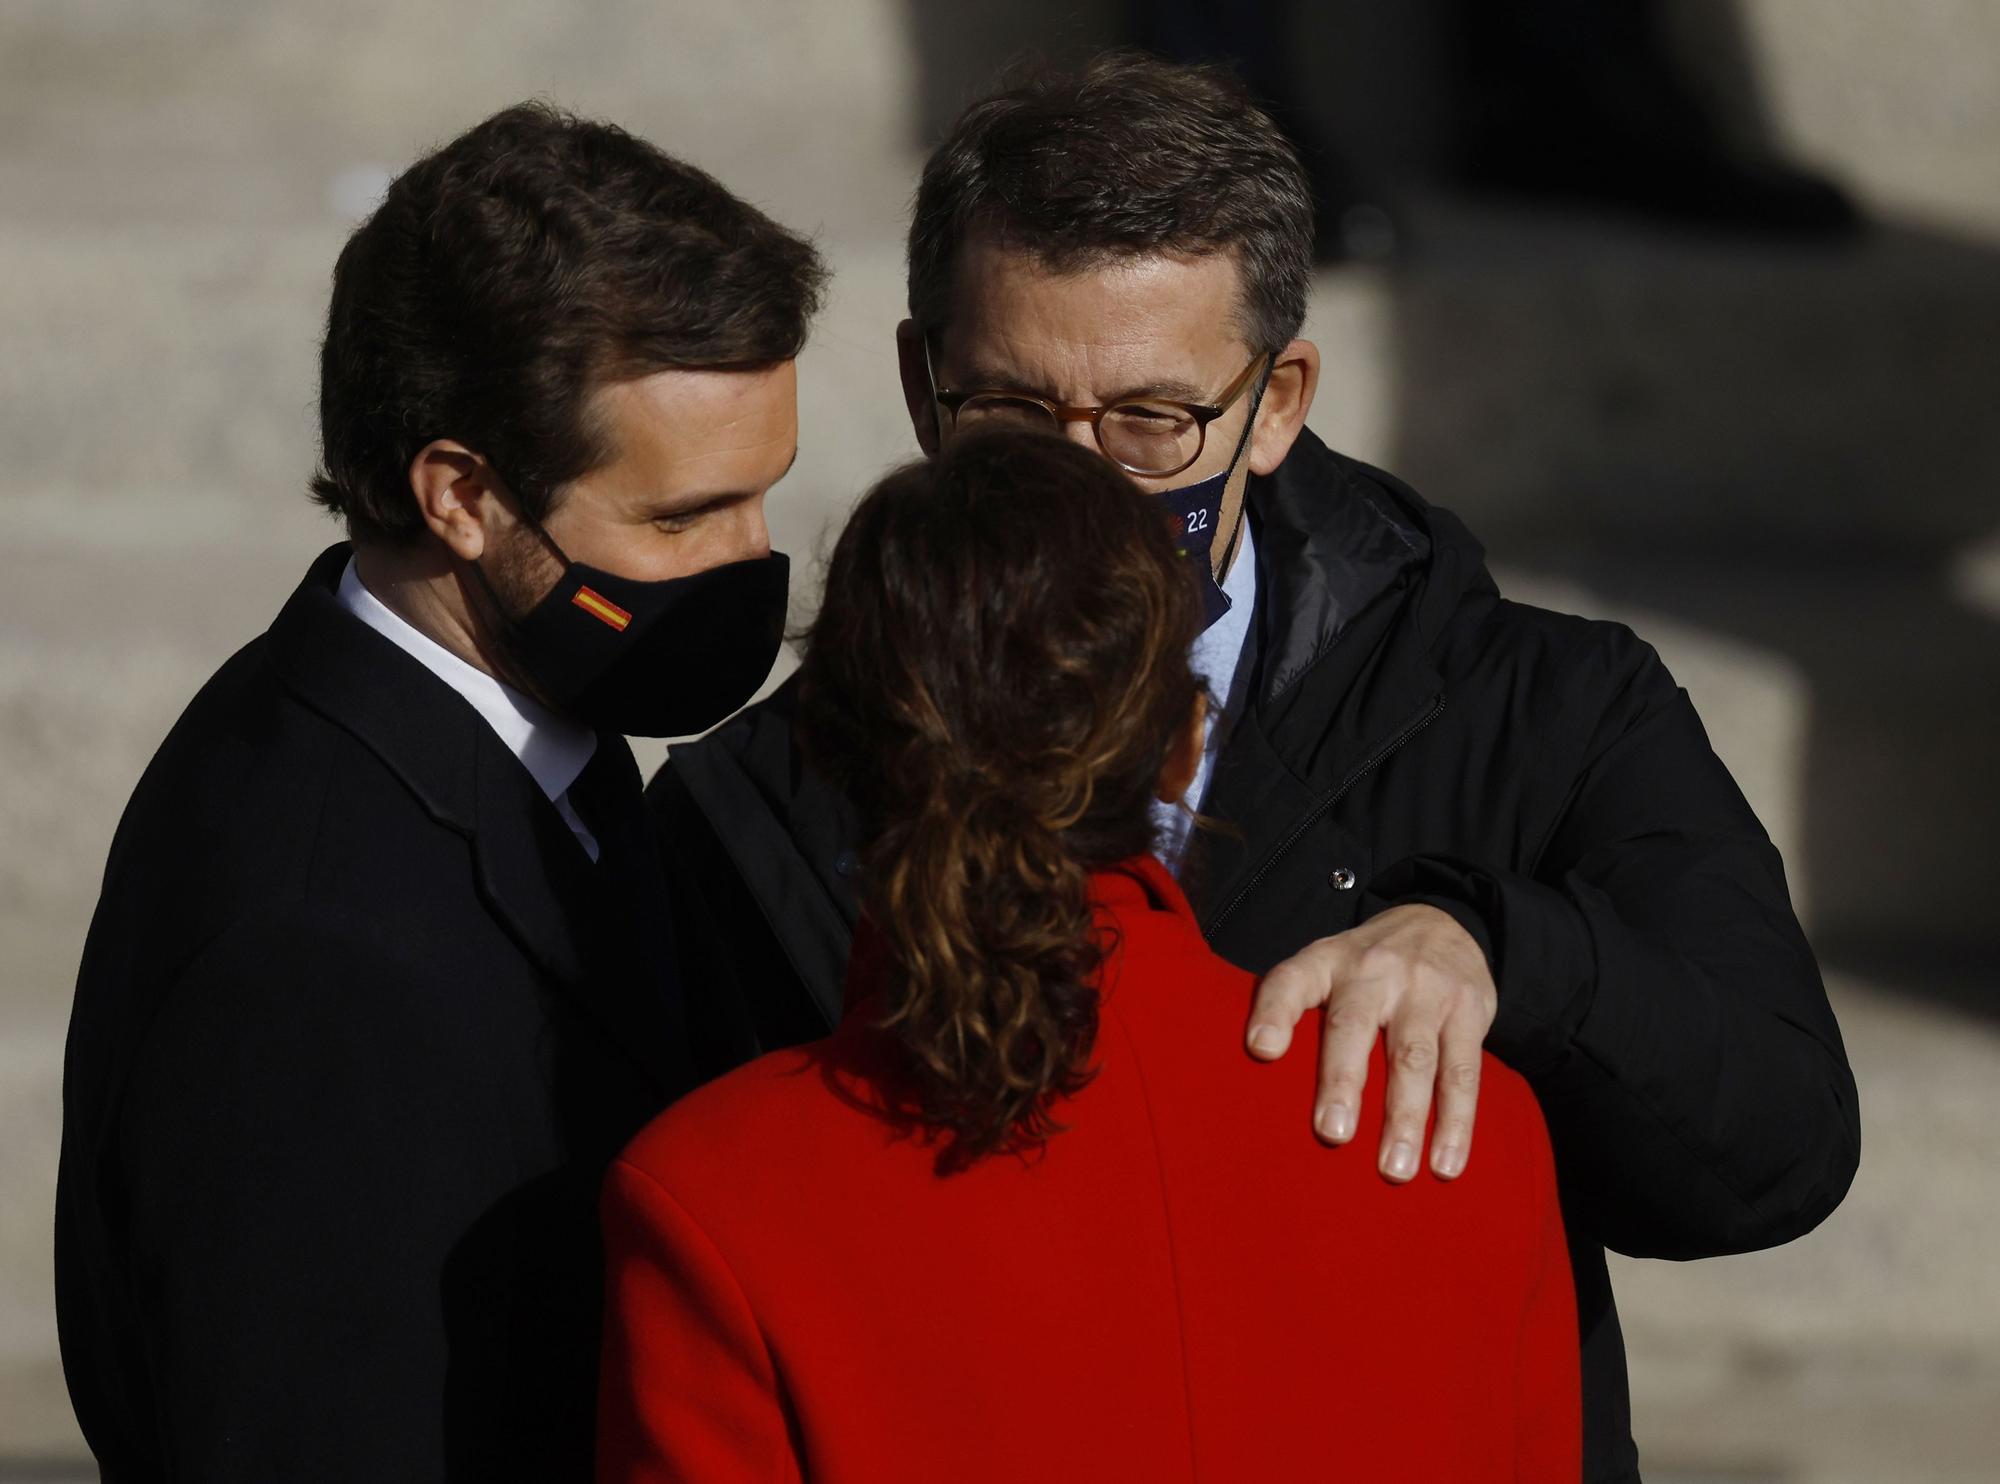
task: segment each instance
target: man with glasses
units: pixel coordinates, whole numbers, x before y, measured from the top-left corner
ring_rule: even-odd
[[[1160,493],[1203,596],[1205,625],[1193,655],[1196,671],[1218,692],[1206,716],[1207,739],[1188,798],[1204,797],[1218,746],[1241,707],[1246,669],[1240,664],[1255,602],[1255,539],[1245,515],[1243,457],[1277,369],[1276,353],[1259,351],[1211,401],[1192,381],[1155,375],[1111,377],[1122,383],[1107,402],[1073,406],[1020,388],[1035,383],[1035,376],[982,367],[970,372],[967,391],[939,386],[930,334],[921,334],[924,382],[933,408],[926,453],[936,453],[937,439],[992,427],[1035,428],[1088,438],[1143,489]],[[1235,273],[1225,261],[1213,256],[1170,266],[1168,276],[1182,282],[1151,286],[1189,318],[1230,322]],[[1035,263],[1004,251],[980,272],[980,255],[989,244],[975,240],[965,246],[975,265],[961,280],[983,294]],[[1171,865],[1181,864],[1194,816],[1185,806],[1159,808],[1160,854]],[[1174,360],[1171,344],[1187,345],[1203,332],[1193,323],[1168,330],[1165,343],[1136,350],[1131,365],[1163,366]],[[1122,323],[1131,309],[1115,294],[1091,294],[1068,325],[1089,325],[1095,316]],[[1216,457],[1209,457],[1209,433],[1246,395],[1250,405],[1233,437],[1216,439]],[[1280,398],[1309,397],[1311,372],[1295,360],[1278,386]],[[1061,291],[1062,274],[1042,273],[1043,283],[1020,286],[1038,299]],[[900,332],[906,351],[915,321]],[[925,413],[913,403],[921,438]],[[1196,468],[1215,472],[1184,483]],[[1317,354],[1307,342],[1297,341],[1301,353]]]
[[[927,162],[909,235],[909,319],[898,330],[904,396],[924,450],[988,424],[1037,424],[1097,447],[1177,519],[1208,607],[1195,658],[1215,697],[1203,770],[1188,795],[1221,829],[1164,818],[1160,841],[1217,951],[1265,977],[1245,1033],[1253,1055],[1281,1056],[1306,1010],[1325,1006],[1316,1133],[1333,1146],[1353,1139],[1363,1097],[1385,1099],[1378,1167],[1393,1182],[1460,1178],[1471,1155],[1481,1043],[1536,1087],[1556,1148],[1579,1300],[1587,1480],[1635,1479],[1624,1356],[1602,1250],[1681,1259],[1772,1246],[1809,1231],[1839,1203],[1857,1166],[1859,1131],[1854,1084],[1813,956],[1791,909],[1779,857],[1657,655],[1628,630],[1501,600],[1464,525],[1393,478],[1329,450],[1304,428],[1320,373],[1317,349],[1300,337],[1313,259],[1311,195],[1292,149],[1263,114],[1213,73],[1112,56],[1077,72],[1037,76],[970,107]],[[688,992],[733,1027],[742,1054],[821,1036],[836,1017],[855,904],[851,816],[792,748],[788,690],[696,745],[678,749],[648,794],[669,856]],[[1302,1337],[1300,1363],[1324,1366],[1329,1388],[1367,1361],[1337,1336]],[[1282,1303],[1283,1274],[1245,1274],[1245,1303]],[[1387,1087],[1363,1087],[1366,1057],[1380,1035],[1390,1052]]]

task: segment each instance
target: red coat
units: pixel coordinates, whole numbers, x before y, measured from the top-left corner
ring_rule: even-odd
[[[1106,970],[1093,1082],[1056,1114],[1067,1126],[1038,1157],[992,1157],[957,1175],[935,1175],[932,1149],[868,1111],[883,1035],[856,1013],[826,1042],[764,1057],[679,1102],[636,1139],[607,1178],[608,1318],[600,1414],[601,1481],[1143,1480],[1574,1481],[1580,1474],[1578,1349],[1571,1284],[1545,1128],[1526,1083],[1489,1058],[1484,1069],[1475,1154],[1461,1179],[1390,1186],[1376,1172],[1383,1070],[1379,1046],[1357,1141],[1329,1150],[1309,1131],[1316,1056],[1307,1038],[1279,1064],[1258,1064],[1241,1049],[1252,980],[1208,951],[1178,886],[1151,860],[1096,878],[1096,896],[1123,936]]]

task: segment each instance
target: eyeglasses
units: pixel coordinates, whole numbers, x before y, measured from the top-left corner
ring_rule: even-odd
[[[956,391],[933,387],[936,403],[950,416],[952,432],[981,428],[1028,428],[1059,432],[1064,424],[1088,421],[1103,455],[1131,474],[1153,478],[1172,476],[1197,462],[1205,446],[1206,428],[1239,400],[1269,356],[1260,352],[1211,405],[1154,398],[1133,399],[1106,406],[1068,406],[1022,392],[1003,390]]]

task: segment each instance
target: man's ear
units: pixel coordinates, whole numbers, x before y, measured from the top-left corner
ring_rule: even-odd
[[[1204,751],[1207,698],[1206,693],[1198,693],[1187,721],[1170,749],[1157,786],[1156,795],[1163,803],[1172,804],[1181,802],[1193,784]]]
[[[409,468],[410,487],[426,526],[441,543],[463,562],[477,562],[497,530],[503,501],[496,476],[484,459],[460,443],[444,439],[432,441],[417,453]]]
[[[912,320],[906,318],[897,326],[896,337],[901,380],[907,408],[917,440],[926,456],[936,457],[940,444],[939,414],[933,394],[923,338]]]
[[[1277,354],[1258,412],[1257,422],[1246,461],[1252,472],[1263,477],[1272,473],[1288,454],[1305,425],[1316,391],[1321,364],[1318,349],[1311,341],[1295,338]]]

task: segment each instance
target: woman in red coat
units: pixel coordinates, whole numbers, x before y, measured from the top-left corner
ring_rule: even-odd
[[[1187,666],[1198,603],[1166,522],[1101,459],[1060,439],[1026,435],[969,439],[888,479],[863,501],[837,547],[801,682],[802,740],[862,812],[864,921],[848,976],[848,1016],[826,1042],[765,1057],[683,1100],[639,1136],[607,1177],[608,1321],[600,1411],[602,1481],[1360,1480],[1576,1480],[1581,1465],[1573,1299],[1546,1132],[1527,1085],[1490,1059],[1482,1073],[1480,1156],[1458,1180],[1386,1184],[1369,1159],[1379,1126],[1338,1150],[1319,1145],[1298,1113],[1313,1100],[1309,1059],[1256,1063],[1241,1048],[1253,981],[1208,951],[1177,883],[1151,855],[1154,799],[1184,792],[1202,741],[1200,685]]]

